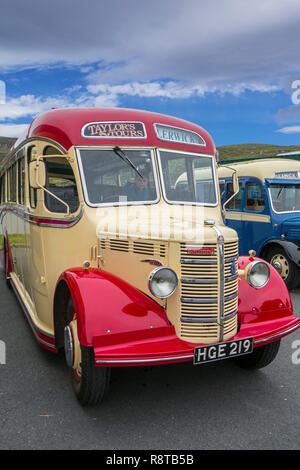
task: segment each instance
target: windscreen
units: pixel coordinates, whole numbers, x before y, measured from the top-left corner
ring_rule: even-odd
[[[300,211],[300,184],[285,184],[283,183],[277,184],[273,183],[275,184],[271,184],[269,188],[272,201],[272,205],[275,211],[280,213],[281,212],[287,212]]]
[[[209,156],[205,156],[181,152],[160,150],[159,154],[165,197],[170,202],[197,203],[207,205],[216,205],[217,201],[215,179],[213,168],[213,158]]]
[[[89,203],[93,205],[116,203],[148,203],[156,201],[158,196],[156,186],[152,154],[151,150],[122,150],[117,147],[114,149],[82,149],[79,151],[80,159],[80,164],[82,169],[86,195]]]

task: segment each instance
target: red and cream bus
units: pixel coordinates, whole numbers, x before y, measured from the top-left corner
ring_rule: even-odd
[[[75,394],[82,405],[100,403],[108,389],[111,367],[150,365],[192,361],[195,365],[232,357],[241,367],[254,368],[266,366],[275,358],[282,337],[296,330],[300,325],[300,319],[294,318],[291,300],[285,284],[275,269],[252,253],[238,258],[238,241],[236,232],[224,224],[216,171],[216,151],[212,138],[202,127],[174,117],[139,110],[83,108],[79,109],[54,109],[35,118],[26,133],[15,144],[1,164],[0,175],[0,218],[4,241],[5,274],[8,286],[13,288],[39,344],[54,353],[64,348]]]

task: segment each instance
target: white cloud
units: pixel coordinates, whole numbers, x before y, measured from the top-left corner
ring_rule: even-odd
[[[144,97],[158,97],[174,99],[181,99],[188,98],[192,96],[202,96],[206,93],[229,93],[237,96],[247,90],[261,92],[269,92],[276,91],[280,88],[276,85],[252,84],[242,83],[233,85],[225,84],[206,86],[202,86],[199,84],[191,84],[183,82],[176,82],[172,81],[160,83],[156,81],[154,82],[138,82],[126,83],[121,85],[99,84],[88,85],[87,88],[88,92],[94,95],[98,95],[98,98],[106,97],[113,97],[113,101],[118,99],[118,95],[124,95]]]
[[[276,131],[278,132],[286,134],[289,134],[300,133],[300,126],[286,126]]]
[[[0,120],[2,121],[14,119],[14,120],[25,117],[30,116],[35,116],[43,111],[51,109],[53,107],[66,107],[68,103],[65,98],[46,98],[36,97],[33,95],[21,95],[20,97],[7,100],[4,104],[0,105]]]
[[[11,137],[18,137],[25,132],[28,127],[28,124],[0,124],[0,136]]]

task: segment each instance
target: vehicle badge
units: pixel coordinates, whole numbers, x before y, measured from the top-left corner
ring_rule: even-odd
[[[217,241],[218,244],[224,244],[224,237],[221,235],[219,235]]]
[[[155,266],[163,266],[163,264],[160,260],[152,259],[144,259],[140,261],[146,263],[148,263]]]

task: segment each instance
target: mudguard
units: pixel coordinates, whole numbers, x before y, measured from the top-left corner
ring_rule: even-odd
[[[105,271],[93,268],[85,270],[81,268],[73,268],[64,272],[60,277],[57,285],[62,281],[66,282],[73,299],[77,320],[79,342],[85,346],[95,346],[95,339],[100,340],[102,344],[109,343],[111,337],[113,342],[123,343],[128,335],[134,335],[137,339],[146,338],[150,333],[163,334],[165,329],[169,330],[170,325],[163,308],[154,301],[123,280]]]
[[[240,326],[240,331],[243,331],[246,335],[258,337],[271,330],[276,331],[287,325],[295,320],[292,303],[289,292],[284,282],[278,272],[268,263],[270,270],[270,277],[269,281],[265,287],[256,290],[247,283],[242,275],[239,279],[239,294],[238,307]],[[239,270],[244,270],[247,265],[253,261],[259,261],[260,258],[255,257],[239,256],[238,265]]]

